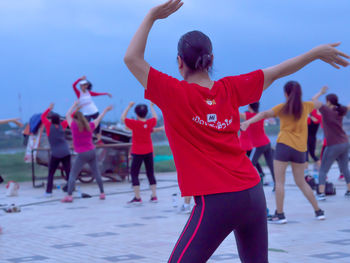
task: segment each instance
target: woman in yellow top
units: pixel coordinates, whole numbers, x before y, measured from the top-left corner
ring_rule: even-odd
[[[274,162],[274,169],[276,181],[275,187],[276,191],[276,204],[277,208],[275,214],[267,219],[271,223],[281,224],[288,223],[283,211],[284,195],[285,173],[289,162],[291,162],[294,179],[296,184],[314,208],[316,219],[320,220],[325,219],[324,211],[320,209],[311,188],[306,182],[304,178],[304,169],[306,160],[307,144],[307,131],[308,133],[307,119],[309,115],[314,108],[314,102],[302,102],[302,92],[300,84],[295,81],[288,81],[284,87],[284,94],[286,98],[286,102],[278,105],[267,111],[259,113],[254,117],[242,123],[240,128],[243,130],[247,129],[249,125],[265,118],[275,117],[279,117],[280,121],[280,131],[277,140]]]

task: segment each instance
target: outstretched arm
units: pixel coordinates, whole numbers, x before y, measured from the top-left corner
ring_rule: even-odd
[[[158,117],[156,111],[154,109],[154,103],[152,103],[150,104],[150,108],[152,115],[152,117],[156,119],[156,121],[158,121]]]
[[[134,102],[130,102],[126,109],[124,110],[121,116],[121,120],[123,124],[124,123],[127,115],[129,111],[133,106],[135,104]]]
[[[11,123],[11,122],[16,124],[17,126],[21,127],[24,125],[20,122],[19,118],[10,118],[12,119],[8,119],[0,120],[0,124],[4,124]]]
[[[147,86],[147,82],[150,65],[145,61],[144,56],[147,41],[149,33],[153,25],[156,20],[166,18],[170,15],[178,10],[184,3],[180,0],[170,0],[165,3],[157,6],[151,9],[144,19],[131,41],[125,55],[124,60],[125,63],[131,72],[137,79],[146,90]]]
[[[342,52],[337,50],[336,47],[340,45],[340,43],[336,43],[332,44],[327,44],[318,46],[307,52],[303,54],[293,58],[287,60],[278,65],[267,68],[263,70],[264,74],[264,90],[268,88],[274,81],[278,79],[292,74],[298,71],[310,63],[316,60],[320,59],[338,69],[342,66],[345,67],[349,65],[349,61],[348,61],[343,58],[350,59],[350,56]]]
[[[152,132],[154,133],[159,132],[165,131],[165,130],[164,126],[159,127],[153,128]]]
[[[319,97],[320,97],[326,93],[328,89],[328,86],[324,86],[319,92],[312,97],[312,102],[313,100],[316,109],[320,109],[322,106],[323,104],[320,100],[319,102]]]
[[[110,98],[112,98],[112,95],[109,93],[101,93],[97,92],[89,91],[89,94],[92,96],[101,96],[106,95]]]
[[[76,107],[77,107],[79,103],[80,102],[76,101],[74,103],[67,112],[66,115],[66,120],[69,126],[71,126],[72,120],[73,122],[72,114]]]
[[[240,124],[240,128],[242,131],[246,131],[250,125],[259,121],[263,119],[274,117],[275,115],[273,110],[269,110],[267,111],[261,112],[256,115],[253,117],[245,121]]]
[[[96,128],[100,123],[106,114],[108,112],[112,110],[113,108],[112,104],[111,106],[109,106],[102,112],[103,113],[99,115],[98,118],[93,121],[95,125]]]

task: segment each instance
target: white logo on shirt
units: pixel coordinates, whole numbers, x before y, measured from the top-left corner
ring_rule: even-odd
[[[147,124],[145,124],[144,126],[145,130],[147,128]]]
[[[207,121],[208,123],[212,122],[216,122],[217,120],[217,115],[215,114],[207,114]]]
[[[225,129],[232,124],[233,120],[233,116],[229,119],[225,119],[223,122],[217,121],[217,117],[216,114],[209,114],[207,115],[208,121],[206,121],[202,120],[199,116],[193,117],[192,120],[198,124],[202,125],[203,126],[207,126],[215,128],[219,130]],[[215,115],[215,120],[215,121],[213,120],[209,121],[209,115]],[[213,117],[214,117],[214,116],[210,116]]]

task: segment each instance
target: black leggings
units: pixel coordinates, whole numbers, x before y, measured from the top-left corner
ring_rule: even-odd
[[[274,170],[273,163],[273,153],[270,142],[269,144],[259,147],[255,148],[255,152],[252,159],[252,163],[255,167],[256,166],[259,164],[258,161],[262,154],[263,154],[267,165],[268,165],[272,177],[274,182],[275,182]]]
[[[49,170],[48,175],[46,192],[48,193],[52,193],[54,175],[60,163],[62,163],[63,167],[64,170],[68,181],[69,173],[70,175],[71,161],[71,155],[68,155],[62,158],[58,158],[51,156],[50,162],[49,165]]]
[[[258,171],[260,175],[260,176],[264,176],[264,173],[262,168],[260,164],[259,163],[258,161],[255,166]],[[249,158],[252,152],[252,150],[250,150],[246,152],[246,154]]]
[[[139,178],[139,174],[142,163],[143,161],[145,164],[146,172],[149,182],[150,185],[154,185],[156,184],[156,180],[154,174],[153,151],[152,153],[142,155],[136,154],[132,154],[131,174],[132,180],[132,185],[134,186],[138,186],[140,185]]]
[[[308,138],[307,145],[307,149],[308,151],[306,157],[306,161],[309,161],[309,154],[316,163],[319,159],[315,154],[316,147],[316,143],[317,141],[316,136],[309,136]]]
[[[265,197],[261,182],[257,186],[243,191],[200,196],[194,196],[196,205],[193,209],[189,219],[179,239],[176,244],[168,262],[173,263],[201,263],[207,261],[226,237],[233,231],[235,235],[239,256],[243,263],[268,263],[268,244],[267,223],[266,204]]]

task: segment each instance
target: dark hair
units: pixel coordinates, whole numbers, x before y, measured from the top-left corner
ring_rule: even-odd
[[[296,120],[300,119],[302,114],[303,109],[302,100],[302,92],[301,87],[299,83],[295,81],[290,81],[286,83],[284,87],[284,91],[288,96],[287,100],[282,110],[283,114],[288,115],[293,115]]]
[[[89,81],[88,80],[87,86],[87,90],[91,91],[92,90],[92,86],[93,86],[91,82]]]
[[[56,113],[51,113],[51,116],[50,116],[52,124],[60,124],[60,116]]]
[[[337,111],[339,116],[344,116],[347,112],[347,107],[343,106],[340,104],[339,104],[337,95],[335,94],[329,94],[326,96],[326,100],[332,104],[332,105],[337,106],[333,109]]]
[[[260,104],[259,102],[257,102],[253,103],[249,104],[249,105],[255,113],[258,113],[259,112],[259,108]]]
[[[180,39],[178,43],[178,56],[182,58],[182,59],[191,70],[196,71],[201,71],[205,70],[209,71],[212,65],[213,60],[212,51],[212,45],[211,41],[208,36],[203,33],[199,31],[192,31],[183,35]]]
[[[135,108],[135,113],[136,113],[138,117],[143,118],[145,118],[148,112],[148,110],[147,105],[143,104],[138,104]]]

